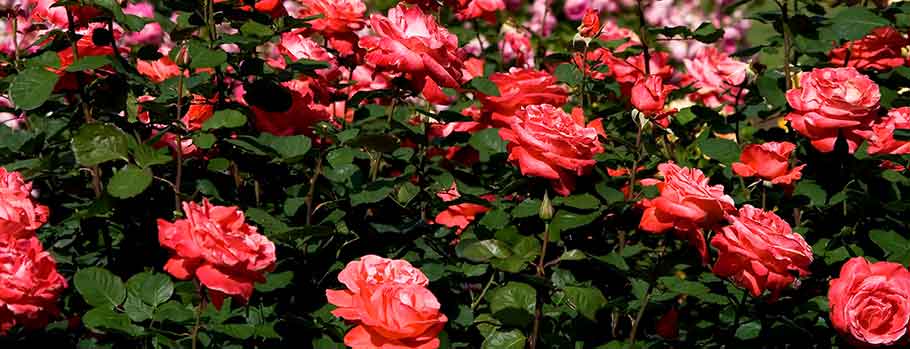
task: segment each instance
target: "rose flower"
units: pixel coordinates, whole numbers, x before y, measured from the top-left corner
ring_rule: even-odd
[[[47,207],[33,202],[31,197],[32,183],[26,182],[19,172],[10,172],[0,166],[0,239],[10,236],[18,238],[26,238],[34,236],[34,232],[42,225],[47,222],[49,211]]]
[[[853,67],[859,70],[872,70],[883,71],[905,65],[907,61],[906,56],[902,51],[904,47],[910,45],[910,40],[905,35],[891,27],[878,27],[861,39],[848,42],[841,46],[832,50],[829,54],[831,64],[835,66],[845,66]]]
[[[44,251],[39,240],[35,237],[18,239],[8,236],[0,239],[0,333],[5,333],[13,327],[20,324],[30,328],[40,328],[46,326],[50,318],[58,314],[56,303],[59,296],[67,286],[66,279],[57,272],[56,264],[50,253]]]
[[[769,142],[761,144],[752,144],[745,146],[740,157],[740,162],[732,163],[732,170],[738,175],[744,177],[758,177],[763,180],[769,181],[774,184],[779,184],[789,186],[801,178],[801,171],[806,165],[801,165],[790,169],[789,159],[796,148],[795,144],[788,142]]]
[[[825,153],[833,151],[838,136],[843,135],[847,141],[849,152],[853,153],[862,141],[864,132],[868,130],[874,114],[878,109],[881,96],[877,85],[870,79],[853,68],[827,68],[817,69],[801,74],[799,87],[787,91],[786,96],[788,103],[795,110],[786,117],[794,129],[804,136],[810,139],[813,146],[820,151]]]
[[[759,297],[764,290],[771,290],[771,299],[776,299],[781,290],[790,286],[795,280],[794,275],[805,276],[809,274],[808,266],[814,260],[811,249],[802,236],[792,232],[790,225],[772,212],[762,210],[745,204],[736,215],[729,215],[727,219],[731,225],[723,227],[719,233],[712,238],[711,245],[718,249],[718,258],[712,270],[718,276],[731,278],[734,282],[749,291],[753,297]]]
[[[910,317],[910,272],[898,263],[885,262],[869,263],[862,257],[853,257],[842,266],[839,277],[830,281],[828,296],[832,326],[852,343],[861,346],[893,345],[897,343],[906,334]]]
[[[447,321],[446,316],[439,311],[440,305],[437,299],[426,287],[428,280],[423,273],[404,260],[392,260],[368,254],[357,261],[350,262],[339,274],[338,280],[346,286],[347,290],[327,290],[326,295],[329,302],[337,307],[332,313],[357,325],[346,334],[344,340],[345,344],[355,349],[371,349],[375,348],[390,349],[411,348],[434,349],[439,347],[440,342],[437,337]]]
[[[867,150],[868,154],[887,154],[898,155],[910,153],[910,142],[897,140],[893,137],[896,129],[910,129],[910,107],[901,107],[890,110],[885,118],[879,122],[872,125],[872,130],[868,138],[869,146]]]
[[[257,232],[256,228],[246,224],[243,213],[235,207],[213,206],[206,198],[201,203],[183,202],[183,210],[187,218],[169,222],[162,219],[158,219],[159,240],[162,246],[172,251],[171,257],[163,269],[180,280],[187,280],[195,277],[209,290],[214,304],[219,308],[226,294],[247,302],[252,294],[255,282],[265,282],[265,273],[273,269],[276,261],[274,244],[265,237]]]
[[[602,128],[598,129],[599,119],[585,125],[583,113],[578,108],[570,115],[558,108],[548,104],[526,106],[518,110],[514,116],[494,115],[494,120],[509,126],[499,130],[500,137],[508,142],[509,160],[516,164],[524,175],[546,178],[552,182],[555,191],[561,195],[568,196],[574,188],[576,177],[587,174],[596,162],[592,157],[604,151],[597,135],[603,132]]]

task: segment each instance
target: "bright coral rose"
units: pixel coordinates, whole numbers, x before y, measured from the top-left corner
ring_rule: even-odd
[[[428,280],[423,273],[404,260],[392,260],[368,254],[357,261],[350,262],[338,276],[338,280],[346,286],[347,290],[327,290],[326,295],[329,302],[337,307],[332,313],[356,324],[345,336],[345,344],[355,349],[370,349],[374,348],[393,349],[415,348],[426,349],[434,349],[439,347],[440,343],[437,337],[447,320],[446,316],[440,312],[440,305],[436,298],[426,287]]]
[[[611,76],[624,88],[624,93],[640,79],[646,77],[645,63],[643,54],[628,57],[624,59],[615,56],[608,52],[602,58],[603,62],[609,67]],[[673,73],[673,68],[669,64],[669,55],[665,52],[656,52],[650,55],[649,65],[650,75],[660,76],[664,81],[668,81],[671,77]]]
[[[366,11],[366,6],[362,0],[299,0],[300,10],[296,15],[300,17],[308,17],[316,15],[322,15],[323,17],[307,22],[311,25],[311,29],[324,35],[333,35],[357,31],[363,28],[365,24],[364,15]]]
[[[879,122],[872,125],[872,132],[868,138],[869,144],[867,151],[870,154],[888,154],[897,155],[910,153],[910,142],[906,141],[899,141],[894,138],[894,133],[896,129],[910,129],[910,107],[901,107],[890,110],[885,118]]]
[[[159,240],[162,246],[170,250],[173,254],[163,269],[178,279],[187,280],[195,277],[209,290],[215,305],[219,308],[225,295],[231,296],[247,301],[252,294],[255,282],[265,282],[265,273],[273,269],[276,261],[275,245],[264,236],[258,233],[256,228],[245,223],[244,215],[237,207],[215,206],[210,204],[206,198],[201,203],[183,202],[183,208],[186,218],[171,222],[158,219]]]
[[[600,17],[600,13],[597,9],[589,8],[585,12],[581,24],[578,28],[579,34],[583,37],[588,37],[588,38],[596,36],[600,32],[601,26]]]
[[[709,107],[714,108],[725,106],[724,112],[732,113],[736,103],[741,101],[748,91],[740,87],[745,80],[748,64],[734,59],[714,47],[704,47],[692,58],[686,58],[684,62],[687,72],[681,85],[690,85],[697,90],[689,97],[700,102]],[[738,101],[736,96],[740,97]]]
[[[631,103],[639,111],[648,116],[656,116],[665,113],[666,98],[670,93],[676,89],[674,86],[665,84],[660,76],[654,75],[640,78],[635,83],[631,90]]]
[[[465,21],[479,18],[491,23],[495,22],[497,13],[505,9],[505,3],[501,0],[457,0],[457,5],[456,18],[461,21]]]
[[[181,69],[166,55],[154,61],[141,60],[137,60],[137,69],[140,74],[148,78],[155,83],[160,83],[170,78],[179,76],[181,73]]]
[[[701,230],[714,227],[723,220],[725,216],[736,212],[733,199],[729,196],[724,194],[724,187],[720,185],[710,186],[708,178],[698,169],[682,168],[671,162],[659,164],[658,168],[664,179],[660,181],[652,179],[641,181],[644,185],[656,184],[661,194],[652,200],[645,199],[640,203],[645,209],[639,225],[640,229],[653,233],[663,233],[672,229],[680,236],[688,239],[690,243],[697,249],[704,263],[708,262],[707,245]]]
[[[718,258],[712,270],[718,276],[732,279],[735,283],[749,291],[753,297],[758,297],[766,290],[771,291],[771,299],[776,299],[781,291],[791,285],[795,279],[794,274],[805,278],[809,273],[808,268],[813,259],[812,251],[802,236],[792,232],[790,225],[772,212],[759,209],[745,204],[736,215],[729,215],[727,219],[730,225],[724,227],[712,238],[711,243],[718,251]]]
[[[201,129],[203,124],[214,115],[214,102],[207,99],[201,95],[193,95],[193,98],[186,112],[181,120],[187,129],[192,131]]]
[[[851,154],[863,140],[862,133],[869,128],[869,124],[878,108],[880,97],[879,87],[870,79],[850,66],[846,68],[827,68],[817,69],[801,74],[799,87],[787,91],[786,97],[790,106],[795,110],[786,117],[794,129],[811,140],[812,145],[821,152],[832,152],[839,135],[845,136]]]
[[[509,160],[518,165],[523,175],[546,178],[552,182],[555,191],[561,195],[568,196],[574,188],[576,177],[587,174],[596,162],[592,157],[605,151],[598,138],[599,130],[594,126],[600,122],[592,122],[585,126],[584,117],[579,108],[570,115],[558,108],[548,104],[526,106],[518,110],[514,116],[494,115],[494,120],[509,126],[499,130],[499,135],[508,142]]]
[[[0,166],[0,240],[8,237],[25,238],[32,237],[40,226],[47,222],[49,211],[47,207],[34,202],[31,197],[32,183],[26,182],[19,172],[10,172]]]
[[[483,205],[469,202],[464,202],[459,204],[449,206],[435,217],[434,222],[450,228],[457,228],[456,234],[460,234],[469,224],[475,220],[477,215],[487,212],[489,208]],[[439,198],[446,202],[452,201],[462,197],[458,191],[456,183],[453,182],[451,187],[447,190],[436,194]]]
[[[66,279],[57,272],[56,264],[52,256],[42,248],[40,241],[35,237],[20,239],[6,237],[0,239],[0,333],[5,333],[13,327],[20,324],[29,328],[40,328],[46,326],[50,318],[58,314],[56,303],[59,296],[67,286]]]
[[[520,108],[528,105],[547,104],[560,107],[566,103],[569,93],[566,88],[558,83],[558,79],[548,72],[529,69],[511,68],[508,73],[493,73],[489,79],[496,84],[500,92],[500,96],[489,96],[481,94],[478,98],[481,102],[485,113],[499,114],[507,117],[515,114]]]
[[[832,65],[853,67],[859,70],[874,70],[883,71],[902,66],[907,63],[906,55],[902,53],[903,48],[910,45],[910,40],[905,35],[891,27],[881,27],[874,30],[861,39],[845,43],[843,46],[833,49],[829,54]]]
[[[360,46],[367,50],[365,60],[379,68],[410,74],[414,76],[414,81],[423,81],[423,76],[430,76],[440,87],[459,87],[462,77],[462,61],[458,55],[458,38],[444,27],[439,25],[434,17],[425,13],[418,7],[408,8],[401,4],[389,10],[387,17],[374,13],[370,19],[371,26],[376,35],[360,39]]]
[[[806,165],[801,165],[790,169],[789,159],[796,148],[795,144],[788,142],[768,142],[761,144],[751,144],[744,147],[740,157],[740,161],[732,164],[733,171],[738,175],[744,177],[757,177],[775,184],[790,185],[801,178],[801,171]]]
[[[862,257],[853,257],[842,266],[839,277],[830,281],[828,297],[831,314],[831,321],[834,327],[852,343],[861,346],[891,345],[897,343],[906,334],[910,317],[910,272],[898,263],[885,262],[869,263]]]

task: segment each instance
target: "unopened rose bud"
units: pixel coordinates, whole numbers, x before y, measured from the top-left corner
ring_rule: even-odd
[[[539,212],[539,217],[542,219],[547,221],[553,218],[554,214],[554,209],[550,200],[547,192],[545,192],[543,199],[540,205]]]

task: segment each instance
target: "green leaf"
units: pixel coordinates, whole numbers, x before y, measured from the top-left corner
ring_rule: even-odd
[[[110,309],[118,306],[123,303],[126,297],[126,289],[121,279],[105,269],[98,267],[89,267],[78,271],[74,277],[74,281],[76,289],[83,297],[87,304],[100,308],[105,308]]]
[[[575,208],[585,210],[589,210],[596,209],[601,207],[601,202],[593,195],[585,193],[586,194],[582,194],[574,195],[567,197],[564,201],[564,205]]]
[[[709,22],[704,22],[692,33],[694,38],[698,41],[705,43],[713,43],[720,39],[724,34],[724,29],[715,27]]]
[[[560,210],[555,214],[550,226],[551,233],[556,234],[560,233],[560,232],[588,225],[601,216],[601,212],[599,211],[583,215],[564,210]]]
[[[205,131],[222,128],[234,128],[244,126],[247,122],[247,116],[236,110],[226,109],[228,110],[221,110],[217,111],[207,120],[203,123],[202,128]]]
[[[910,241],[909,241],[898,233],[890,230],[880,230],[876,229],[869,232],[870,239],[885,252],[885,256],[888,261],[900,263],[905,265],[910,263]]]
[[[213,134],[209,133],[198,133],[192,136],[192,140],[193,144],[202,149],[210,149],[215,143],[217,139]]]
[[[501,229],[508,225],[510,221],[510,215],[504,210],[500,208],[495,208],[485,213],[478,223],[483,226],[491,230],[496,230]]]
[[[463,257],[474,262],[484,262],[494,258],[508,258],[511,254],[511,249],[504,242],[493,239],[479,241],[475,240],[463,241],[464,245],[462,252]]]
[[[271,292],[280,289],[286,288],[292,281],[295,274],[291,271],[285,271],[287,272],[273,273],[269,273],[266,277],[266,283],[260,283],[255,285],[256,290],[260,292]]]
[[[531,286],[527,284],[518,282],[510,282],[505,285],[497,288],[489,292],[486,297],[494,316],[505,324],[516,326],[525,326],[531,322],[537,301],[536,296],[536,290]]]
[[[268,26],[257,22],[252,20],[248,20],[240,28],[241,33],[247,36],[255,37],[260,38],[266,38],[270,37],[275,34],[272,29]]]
[[[489,334],[482,343],[482,349],[521,349],[525,348],[525,343],[527,339],[521,331],[515,329],[504,332],[497,330]]]
[[[500,96],[500,92],[497,85],[488,79],[483,77],[475,77],[466,84],[471,88],[485,95],[498,97]]]
[[[71,145],[77,160],[82,166],[94,166],[109,161],[120,159],[126,160],[127,158],[129,140],[127,135],[121,130],[113,125],[101,123],[84,124],[77,132],[71,141]]]
[[[681,126],[684,126],[690,122],[696,119],[696,115],[692,112],[691,108],[685,108],[680,110],[674,115],[673,120]]]
[[[739,160],[740,152],[740,148],[735,142],[720,138],[712,138],[708,139],[705,139],[698,142],[699,147],[706,156],[726,164],[730,164]]]
[[[66,68],[66,71],[71,72],[78,72],[88,70],[93,70],[111,64],[111,60],[109,56],[87,56],[79,59]]]
[[[758,92],[767,100],[767,102],[776,107],[781,107],[787,104],[786,98],[784,93],[778,85],[778,79],[768,74],[764,74],[755,81],[758,88]]]
[[[155,165],[159,165],[168,163],[172,160],[171,156],[167,154],[167,148],[158,149],[146,144],[138,144],[134,150],[133,148],[133,157],[135,161],[140,167],[145,168]]]
[[[222,333],[231,337],[243,340],[250,338],[255,333],[255,329],[254,325],[246,324],[221,324],[210,327],[215,331]]]
[[[132,321],[139,322],[145,321],[153,317],[155,308],[152,306],[142,301],[138,295],[128,291],[128,295],[124,304],[123,303],[123,308],[127,315]]]
[[[394,187],[388,183],[377,182],[366,189],[360,192],[350,195],[351,206],[358,206],[364,204],[376,203],[384,199],[394,191]]]
[[[41,67],[34,67],[25,69],[15,76],[12,81],[9,88],[9,92],[12,103],[18,108],[25,110],[31,110],[40,107],[51,96],[53,89],[59,78],[58,75]]]
[[[564,290],[568,300],[572,305],[572,307],[589,320],[596,321],[596,312],[606,305],[607,301],[603,294],[599,289],[592,287],[568,287]]]
[[[153,177],[152,173],[146,169],[142,169],[132,166],[128,167],[115,173],[110,179],[107,185],[107,189],[108,193],[117,198],[124,199],[134,197],[145,191],[148,186],[152,183]]]
[[[470,138],[468,142],[471,146],[479,152],[481,162],[488,162],[491,155],[501,153],[506,152],[506,142],[499,135],[499,129],[493,128],[489,128],[474,133]]]
[[[154,273],[145,278],[141,285],[142,289],[139,293],[140,298],[146,303],[150,304],[156,307],[170,299],[174,292],[174,285],[169,276],[159,273]]]
[[[557,78],[559,82],[562,82],[571,85],[576,85],[581,82],[583,76],[581,72],[574,64],[565,63],[556,67],[554,74]]]
[[[216,50],[210,49],[200,42],[192,42],[188,47],[188,53],[191,58],[189,66],[191,69],[206,68],[219,66],[227,61],[227,55],[225,51],[221,50]]]
[[[823,188],[811,180],[803,180],[798,182],[793,193],[794,196],[804,196],[810,199],[810,205],[817,207],[824,206],[827,201],[827,193]]]
[[[522,202],[513,209],[511,213],[513,217],[518,218],[525,218],[535,216],[537,216],[541,204],[540,200],[536,199],[531,199],[529,198]]]
[[[752,321],[743,324],[739,326],[736,330],[735,335],[737,339],[744,340],[749,340],[757,338],[761,332],[762,326],[759,321]]]
[[[584,260],[588,257],[584,252],[578,249],[573,249],[564,252],[560,257],[560,260],[565,261],[575,261]]]
[[[400,205],[405,206],[412,200],[420,193],[420,188],[412,183],[410,182],[404,182],[398,189],[396,196],[396,200]]]
[[[260,143],[273,149],[286,161],[298,159],[306,154],[311,149],[312,143],[311,139],[308,137],[303,135],[289,136],[277,136],[267,133],[262,133],[257,139]]]
[[[595,257],[599,260],[612,266],[621,271],[627,271],[630,269],[629,265],[625,261],[625,260],[622,256],[615,252],[610,252],[609,254],[602,256]]]
[[[91,329],[103,331],[115,331],[124,333],[133,336],[138,336],[144,332],[143,328],[136,326],[131,323],[130,319],[126,314],[118,313],[106,308],[95,308],[90,310],[82,316],[82,321],[85,326]]]
[[[601,182],[596,185],[595,188],[597,192],[602,198],[606,200],[608,204],[613,204],[623,202],[625,201],[625,194],[619,190],[609,186],[605,183]]]
[[[185,322],[191,320],[194,316],[194,312],[185,305],[176,301],[169,301],[159,306],[154,315],[153,319],[160,322],[165,321],[171,321],[177,323]]]
[[[863,37],[877,27],[885,26],[889,24],[888,20],[877,15],[864,7],[846,7],[830,18],[831,28],[838,38],[845,40],[855,40]]]

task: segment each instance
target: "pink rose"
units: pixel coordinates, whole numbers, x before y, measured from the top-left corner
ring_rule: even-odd
[[[498,47],[505,63],[513,63],[515,66],[523,68],[530,68],[534,66],[534,52],[530,40],[531,34],[523,29],[514,28],[508,25],[504,25],[502,30],[503,34],[502,40],[498,42]]]
[[[19,172],[9,172],[0,166],[0,240],[10,237],[27,238],[34,236],[37,229],[48,221],[49,209],[45,206],[35,203],[32,199],[32,182],[26,182]]]
[[[863,139],[862,133],[869,129],[869,125],[879,107],[880,94],[878,86],[870,79],[850,66],[846,68],[827,68],[817,69],[801,74],[799,87],[789,90],[786,95],[789,104],[794,110],[786,117],[795,130],[811,140],[812,145],[821,152],[831,152],[839,135],[843,135],[848,143],[849,152],[853,153]]]
[[[505,3],[501,0],[457,0],[458,4],[456,8],[457,12],[455,14],[457,19],[461,21],[466,21],[479,18],[491,23],[495,23],[497,13],[505,9]]]
[[[43,249],[39,240],[35,237],[19,239],[7,237],[0,239],[0,333],[4,334],[13,327],[20,324],[30,328],[40,328],[46,326],[50,318],[58,315],[57,300],[67,286],[66,279],[58,273],[55,261],[51,255]]]
[[[498,114],[506,116],[512,116],[523,106],[539,104],[548,104],[559,107],[565,104],[569,94],[567,88],[558,83],[558,79],[548,72],[528,69],[511,68],[508,73],[493,73],[489,79],[496,84],[500,92],[500,96],[489,96],[481,94],[478,97],[485,113]]]
[[[839,277],[830,281],[828,296],[831,320],[835,329],[847,338],[850,342],[861,346],[890,345],[895,344],[905,336],[910,320],[910,272],[898,263],[885,262],[869,263],[862,257],[853,257],[842,266]]]
[[[910,142],[906,141],[899,141],[894,138],[894,133],[896,129],[910,129],[910,107],[901,107],[890,110],[885,118],[874,124],[868,138],[869,146],[867,150],[868,154],[888,154],[897,155],[910,153]]]
[[[745,146],[740,157],[740,161],[732,164],[733,171],[738,175],[744,177],[757,177],[775,184],[790,185],[801,178],[801,171],[806,165],[797,166],[790,169],[789,160],[793,152],[797,148],[795,144],[788,142],[769,142],[761,144],[752,144]]]
[[[748,63],[738,61],[713,47],[704,47],[694,57],[685,59],[684,63],[687,70],[681,85],[691,85],[697,91],[689,96],[694,100],[700,101],[705,105],[712,108],[725,107],[725,112],[732,113],[736,103],[742,101],[742,97],[738,102],[736,96],[744,97],[749,91],[739,88],[745,80]]]
[[[640,78],[635,83],[631,90],[631,95],[630,97],[632,105],[639,111],[648,116],[655,116],[665,113],[665,109],[666,99],[669,94],[676,89],[675,86],[664,84],[663,79],[659,76],[651,75],[649,76]]]
[[[578,108],[570,115],[558,108],[548,104],[526,106],[517,111],[514,116],[494,115],[494,120],[509,126],[499,129],[499,135],[508,142],[509,160],[516,164],[524,175],[546,178],[552,182],[555,191],[561,195],[568,196],[574,188],[576,177],[587,174],[596,162],[592,157],[604,151],[597,135],[603,131],[597,127],[599,119],[586,125],[582,111]]]
[[[273,269],[276,261],[275,245],[246,222],[243,214],[237,207],[215,206],[210,204],[207,199],[203,199],[201,205],[191,202],[183,202],[183,208],[186,218],[170,222],[158,219],[159,242],[173,254],[163,269],[178,279],[187,280],[195,277],[209,290],[215,307],[220,307],[225,294],[247,302],[252,294],[255,282],[265,282],[265,273]]]
[[[295,15],[302,18],[317,15],[322,15],[322,17],[308,22],[311,25],[311,29],[321,34],[329,36],[357,31],[363,28],[365,24],[364,15],[366,11],[366,6],[362,0],[301,0],[299,4],[300,8]]]
[[[802,236],[792,232],[790,225],[772,212],[759,209],[747,204],[738,211],[738,215],[729,215],[727,219],[730,225],[724,227],[711,239],[711,245],[718,249],[718,258],[712,271],[720,277],[730,278],[737,284],[749,291],[753,297],[759,297],[765,289],[771,291],[771,299],[776,299],[781,291],[791,285],[795,279],[794,274],[805,278],[809,273],[809,265],[813,259],[812,251]]]

